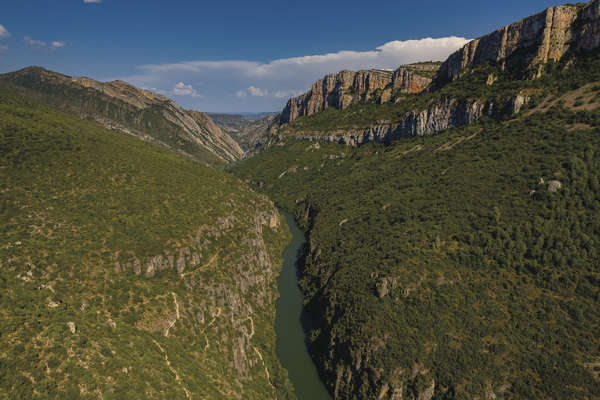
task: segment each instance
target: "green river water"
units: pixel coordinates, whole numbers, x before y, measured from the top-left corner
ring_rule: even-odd
[[[304,232],[300,229],[291,215],[281,210],[279,214],[283,215],[292,235],[292,241],[283,254],[283,269],[278,281],[278,288],[280,295],[276,305],[276,332],[277,336],[276,351],[281,364],[286,368],[299,400],[330,400],[331,396],[319,376],[315,365],[308,351],[305,330],[307,319],[303,314],[304,307],[302,294],[298,284],[298,273],[297,262],[305,240]]]

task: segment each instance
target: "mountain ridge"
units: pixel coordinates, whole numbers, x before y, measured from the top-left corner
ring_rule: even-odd
[[[196,114],[196,120],[188,112],[166,97],[144,89],[140,89],[123,81],[101,82],[85,77],[72,77],[38,67],[30,67],[17,71],[0,75],[1,81],[38,92],[41,100],[83,118],[91,118],[105,127],[161,145],[184,155],[212,164],[222,164],[240,159],[243,153],[238,144],[225,133],[207,117]]]
[[[446,129],[472,123],[483,117],[503,118],[517,113],[528,106],[541,86],[529,82],[543,77],[551,66],[564,60],[562,68],[569,68],[568,58],[600,48],[600,0],[593,0],[587,3],[552,7],[469,42],[441,63],[433,76],[425,78],[417,89],[395,98],[382,89],[382,79],[367,79],[360,96],[351,97],[352,101],[344,102],[347,95],[341,88],[346,88],[348,79],[342,79],[348,72],[330,75],[315,83],[312,90],[297,98],[291,99],[283,110],[279,125],[273,127],[269,133],[278,140],[291,136],[307,139],[320,139],[354,145],[372,142],[388,142],[397,138],[435,134]],[[469,92],[475,83],[479,92],[485,86],[487,94],[477,95]],[[469,75],[482,74],[487,67],[487,74],[471,79]],[[351,76],[363,76],[365,72],[360,71]]]
[[[343,108],[331,106],[311,115],[303,115],[270,131],[274,142],[264,152],[234,165],[231,170],[294,215],[307,232],[307,245],[301,261],[301,283],[308,312],[321,322],[309,332],[311,351],[335,399],[425,400],[452,399],[600,399],[599,299],[600,199],[600,0],[554,7],[472,41],[447,59],[428,89],[397,102],[361,101]]]
[[[440,69],[440,78],[453,80],[465,69],[489,61],[499,64],[502,69],[514,67],[534,68],[534,77],[540,77],[541,71],[535,68],[552,61],[558,61],[568,52],[587,51],[597,49],[600,45],[600,1],[594,0],[588,2],[551,7],[541,12],[506,26],[470,42],[454,53],[443,63]]]
[[[290,99],[281,114],[280,119],[281,123],[289,123],[302,116],[309,116],[331,107],[342,110],[354,104],[373,99],[381,104],[391,101],[399,101],[402,95],[409,94],[418,94],[428,87],[441,63],[433,62],[422,62],[411,64],[403,65],[392,71],[377,69],[354,71],[343,70],[335,74],[327,75],[313,84],[311,90],[297,97]]]

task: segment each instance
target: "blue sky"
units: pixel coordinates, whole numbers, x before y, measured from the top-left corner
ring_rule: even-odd
[[[290,96],[306,91],[312,82],[327,73],[334,73],[341,69],[394,68],[403,63],[444,58],[470,38],[474,38],[551,6],[566,2],[545,0],[516,0],[492,1],[458,0],[450,1],[426,0],[416,1],[312,0],[288,2],[269,0],[240,1],[220,0],[2,0],[0,7],[0,72],[7,72],[31,65],[37,65],[73,76],[86,76],[100,80],[122,79],[169,96],[185,107],[205,111],[228,112],[279,111]]]

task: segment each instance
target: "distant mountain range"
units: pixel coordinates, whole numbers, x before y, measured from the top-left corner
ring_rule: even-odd
[[[257,151],[259,151],[268,139],[268,134],[269,129],[275,122],[279,114],[277,113],[256,113],[234,114],[227,114],[207,113],[220,127],[224,131],[237,141],[242,147],[246,151],[246,155],[254,154]]]

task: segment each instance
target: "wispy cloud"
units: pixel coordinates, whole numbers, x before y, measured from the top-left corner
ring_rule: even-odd
[[[8,46],[6,45],[0,45],[0,53],[6,52],[8,50]]]
[[[25,42],[28,47],[35,48],[42,48],[46,46],[47,44],[46,42],[39,40],[32,39],[31,37],[27,36],[25,36],[24,39]]]
[[[49,45],[45,41],[39,40],[34,39],[28,36],[24,36],[24,41],[27,46],[33,49],[40,49],[49,48],[54,50],[65,47],[68,43],[61,41],[52,41]]]
[[[174,84],[172,88],[168,90],[164,90],[155,88],[150,88],[150,90],[166,96],[171,96],[175,97],[176,96],[186,97],[199,98],[203,96],[191,85],[186,84],[180,81]]]
[[[102,0],[83,0],[83,3],[102,3]]]
[[[239,110],[273,110],[280,109],[288,98],[308,90],[314,81],[329,73],[335,73],[343,69],[355,70],[375,68],[386,69],[394,69],[403,64],[433,60],[444,60],[453,52],[468,42],[469,39],[452,36],[441,38],[426,38],[417,40],[391,41],[368,51],[358,51],[346,50],[324,54],[278,59],[267,62],[240,60],[213,61],[207,60],[186,61],[166,64],[151,64],[139,66],[139,74],[123,78],[137,86],[162,88],[176,96],[173,85],[182,81],[195,86],[199,81],[208,83],[203,88],[204,100],[179,100],[188,107],[216,110],[235,107]]]
[[[7,38],[11,36],[10,32],[2,25],[0,25],[0,39],[2,39]]]
[[[245,98],[248,94],[255,97],[269,97],[277,99],[282,99],[291,97],[296,96],[303,92],[300,90],[285,90],[271,91],[267,89],[263,89],[253,86],[249,86],[247,89],[236,92],[236,96],[239,98]]]
[[[190,96],[196,98],[201,97],[199,93],[194,89],[192,85],[187,85],[183,82],[179,82],[174,85],[174,86],[172,90],[173,94],[177,96]]]
[[[268,94],[268,90],[261,89],[253,86],[249,86],[247,90],[252,96],[261,97],[266,97]]]

